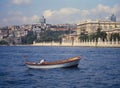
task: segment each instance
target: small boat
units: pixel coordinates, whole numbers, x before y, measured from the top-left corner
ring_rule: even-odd
[[[78,56],[75,57],[61,60],[59,60],[52,62],[44,61],[43,63],[43,60],[41,64],[40,62],[38,63],[34,62],[30,62],[26,61],[25,64],[26,64],[28,68],[41,69],[45,69],[56,68],[60,68],[73,67],[77,67],[79,63],[79,60],[82,59]]]

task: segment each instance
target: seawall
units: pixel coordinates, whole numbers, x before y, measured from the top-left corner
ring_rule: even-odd
[[[77,46],[90,47],[120,47],[120,43],[116,42],[97,42],[99,43],[93,42],[76,42],[78,43],[74,42],[75,43],[68,42],[64,43],[54,42],[44,42],[40,43],[33,43],[33,46]]]

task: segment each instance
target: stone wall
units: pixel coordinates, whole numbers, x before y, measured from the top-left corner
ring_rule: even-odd
[[[50,42],[36,43],[34,41],[33,45],[36,46],[79,46],[92,47],[120,47],[120,43],[118,42],[97,42],[99,43],[93,42],[76,42],[72,43],[72,42],[61,43],[61,44],[58,42]]]

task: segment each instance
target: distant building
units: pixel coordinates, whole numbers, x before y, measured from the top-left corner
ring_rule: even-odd
[[[89,33],[87,34],[92,33],[97,32],[95,31],[99,28],[97,27],[100,27],[102,31],[108,31],[116,28],[120,28],[120,22],[104,21],[88,21],[90,22],[85,22],[78,25],[77,28],[77,33],[78,35],[84,32],[85,33]]]
[[[116,17],[113,13],[110,18],[110,21],[116,22]]]
[[[42,16],[39,21],[41,25],[42,26],[46,24],[46,18],[45,20],[44,16]]]
[[[109,35],[113,32],[114,32],[118,31],[116,32],[120,33],[119,28],[120,30],[120,22],[108,21],[89,21],[91,22],[86,22],[82,23],[77,26],[77,31],[78,39],[79,41],[79,35],[82,33],[88,34],[95,33],[99,27],[101,30],[102,31],[108,32],[106,33]]]
[[[52,25],[50,26],[50,30],[57,31],[63,31],[70,30],[74,31],[76,29],[77,25],[75,24],[59,24],[57,25]]]
[[[109,35],[112,33],[120,33],[120,22],[106,21],[87,21],[82,23],[81,23],[77,25],[76,34],[72,35],[67,35],[63,36],[63,41],[64,39],[63,43],[64,42],[70,41],[69,42],[71,41],[71,43],[74,39],[74,42],[79,42],[80,41],[79,36],[80,38],[80,34],[85,33],[83,34],[88,34],[88,35],[92,33],[95,33],[99,27],[100,29],[101,27],[101,31],[105,31],[107,34],[109,38]]]

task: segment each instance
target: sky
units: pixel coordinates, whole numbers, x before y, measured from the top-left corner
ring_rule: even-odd
[[[38,23],[41,16],[43,16],[45,17],[48,24],[55,24],[74,23],[78,24],[79,22],[87,20],[94,20],[103,19],[107,20],[110,16],[110,15],[115,14],[117,18],[117,21],[120,21],[120,0],[0,0],[0,27],[3,26],[18,25],[27,24],[31,24]]]

